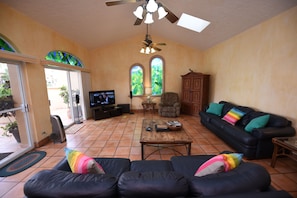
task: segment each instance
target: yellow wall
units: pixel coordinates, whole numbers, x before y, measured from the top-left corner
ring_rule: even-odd
[[[156,55],[163,57],[165,64],[165,91],[171,91],[181,93],[181,75],[188,73],[190,68],[195,71],[202,72],[202,61],[201,52],[200,52],[165,39],[166,38],[153,37],[154,42],[166,42],[167,46],[160,46],[163,50],[157,53],[149,55],[139,53],[142,43],[141,41],[144,40],[144,35],[140,35],[133,38],[129,39],[98,49],[92,50],[90,54],[92,67],[91,70],[92,86],[94,90],[114,89],[116,93],[116,103],[130,103],[129,92],[129,70],[133,64],[141,64],[144,68],[144,86],[149,88],[150,82],[150,77],[149,64],[152,57]],[[134,97],[132,101],[132,109],[142,109],[141,102],[146,99],[143,97]],[[159,97],[154,97],[153,101],[159,102]]]
[[[263,111],[282,115],[293,121],[294,127],[297,128],[297,66],[297,6],[267,21],[244,32],[206,51],[203,57],[203,63],[207,69],[207,72],[211,74],[211,100],[217,102],[221,100],[225,100],[233,102],[237,104],[250,106]]]
[[[46,27],[41,25],[20,13],[0,3],[0,34],[9,40],[15,46],[19,53],[32,56],[43,61],[47,53],[53,50],[61,50],[69,52],[80,58],[87,68],[89,64],[88,51],[84,48]],[[41,134],[44,130],[49,136],[52,130],[51,129],[49,105],[47,94],[46,83],[43,64],[26,64],[23,70],[25,75],[24,76],[26,81],[25,85],[27,92],[28,101],[30,112],[29,112],[34,141],[39,142],[47,136]]]

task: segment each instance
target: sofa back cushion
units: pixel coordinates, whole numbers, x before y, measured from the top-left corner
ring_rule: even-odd
[[[138,197],[143,198],[160,197],[164,198],[181,197],[187,197],[189,190],[188,182],[186,178],[181,174],[171,171],[154,171],[144,172],[132,171],[130,172],[126,172],[121,175],[118,182],[118,188],[120,197]]]
[[[228,102],[224,101],[220,101],[219,104],[224,104],[223,108],[222,109],[222,114],[221,115],[223,116],[227,114],[232,108],[236,106],[235,104]]]

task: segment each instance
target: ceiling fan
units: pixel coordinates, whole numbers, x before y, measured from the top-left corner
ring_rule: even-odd
[[[153,53],[157,51],[161,51],[162,49],[158,47],[156,47],[160,45],[164,46],[167,44],[165,43],[155,43],[153,42],[151,37],[148,33],[148,23],[147,25],[147,29],[145,37],[145,40],[142,41],[143,45],[143,46],[140,51],[142,53],[148,54]]]
[[[144,1],[146,2],[137,7],[137,9],[140,8],[141,10],[141,7],[143,11],[140,15],[142,16],[137,16],[137,18],[134,24],[135,25],[140,25],[142,22],[145,15],[150,15],[153,13],[147,9],[149,8],[146,6],[149,4],[151,0],[116,0],[112,1],[107,1],[106,4],[108,6],[112,6],[124,4],[129,3],[135,3]],[[157,7],[155,11],[153,11],[153,12],[157,11],[158,8],[164,8],[164,13],[167,13],[165,17],[172,23],[175,23],[179,18],[172,12],[166,7],[162,4],[158,2],[155,2],[155,0],[153,2]],[[152,20],[152,16],[151,15],[151,20]],[[138,10],[134,11],[137,12],[137,11]]]

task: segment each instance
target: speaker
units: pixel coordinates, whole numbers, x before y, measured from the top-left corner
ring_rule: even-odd
[[[75,95],[76,104],[79,104],[80,98],[78,94]]]
[[[130,91],[130,99],[132,99],[133,98],[132,91]]]

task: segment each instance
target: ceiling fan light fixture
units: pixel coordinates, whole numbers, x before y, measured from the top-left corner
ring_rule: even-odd
[[[150,54],[150,47],[146,47],[145,52],[145,54]]]
[[[158,9],[158,5],[155,0],[149,0],[146,6],[146,9],[147,11],[152,13],[157,11]]]
[[[142,6],[138,6],[137,8],[133,13],[137,18],[142,19],[143,19],[142,14],[143,16],[143,10],[144,10]]]
[[[151,53],[155,53],[157,51],[153,48],[151,48]]]
[[[154,22],[152,14],[148,12],[146,15],[146,19],[145,19],[144,23],[149,24],[153,23]]]
[[[159,20],[164,18],[164,17],[169,13],[165,11],[164,7],[160,6],[158,9],[158,11],[159,19],[158,17]]]
[[[140,53],[145,53],[145,48],[143,46],[140,51]]]

